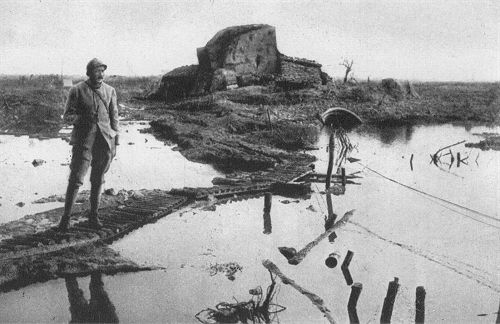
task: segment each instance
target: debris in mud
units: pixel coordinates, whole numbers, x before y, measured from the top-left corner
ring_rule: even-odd
[[[234,178],[228,178],[216,177],[212,179],[212,184],[217,185],[239,185],[243,184],[250,183],[250,180],[248,179]]]
[[[111,188],[104,190],[104,194],[112,196],[115,196],[116,194],[116,192],[114,188]]]
[[[347,160],[348,161],[351,163],[357,162],[362,160],[357,158],[352,157],[348,157]]]
[[[288,259],[290,259],[294,257],[297,253],[297,252],[295,248],[285,247],[278,247],[279,252]]]
[[[216,205],[212,204],[201,208],[201,210],[206,211],[216,211]]]
[[[298,203],[301,201],[297,200],[293,200],[291,201],[287,199],[279,201],[283,204]]]
[[[219,273],[224,273],[227,278],[232,281],[235,280],[235,275],[237,271],[241,272],[243,268],[237,263],[235,262],[231,262],[227,263],[222,263],[211,264],[208,270],[210,271],[210,276],[214,276]]]
[[[34,159],[32,162],[33,166],[36,167],[37,167],[45,163],[46,163],[46,161],[42,159]]]
[[[312,205],[310,205],[305,209],[312,211],[313,212],[317,212],[316,208]]]
[[[346,190],[345,186],[343,186],[339,184],[334,184],[328,189],[327,189],[325,193],[330,193],[337,196],[339,195],[343,195],[344,194]]]
[[[205,324],[218,323],[246,323],[250,322],[255,323],[270,323],[274,322],[276,318],[276,314],[285,310],[285,307],[272,302],[276,295],[276,282],[270,270],[271,281],[271,285],[268,286],[265,297],[264,299],[262,287],[258,287],[249,290],[249,294],[253,296],[249,301],[232,303],[222,302],[216,305],[215,309],[209,308],[202,310],[195,315],[198,321]]]
[[[16,206],[20,207],[24,207],[25,205],[25,203],[23,202],[20,202],[16,203]]]

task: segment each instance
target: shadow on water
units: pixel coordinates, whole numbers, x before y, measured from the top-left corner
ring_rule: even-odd
[[[334,224],[336,220],[337,216],[333,211],[333,206],[331,194],[328,192],[326,193],[326,197],[328,212],[328,216],[324,217],[325,223],[324,225],[325,231],[328,231]],[[329,243],[333,243],[337,236],[335,232],[332,232],[328,237]]]
[[[79,287],[78,282],[76,277],[69,277],[65,278],[65,282],[69,300],[71,317],[70,323],[118,323],[119,321],[115,308],[104,288],[104,284],[100,273],[93,273],[89,284],[90,300],[87,301],[82,290]]]
[[[271,234],[272,232],[272,226],[270,212],[266,212],[266,210],[263,215],[264,224],[264,228],[263,233],[266,234]]]
[[[362,127],[356,131],[357,133],[364,134],[378,138],[383,144],[390,145],[396,142],[401,142],[405,144],[411,141],[414,131],[415,126],[410,124],[400,125],[402,124],[384,124],[380,125],[369,125]]]
[[[215,309],[209,308],[203,310],[195,315],[199,322],[204,323],[245,323],[249,322],[256,323],[278,323],[279,321],[277,314],[285,310],[286,307],[273,303],[277,293],[275,277],[270,271],[271,282],[266,291],[265,298],[261,286],[248,290],[252,297],[249,301],[232,303],[222,302],[216,305]]]

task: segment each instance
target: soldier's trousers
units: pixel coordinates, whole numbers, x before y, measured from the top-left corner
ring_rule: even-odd
[[[85,143],[73,145],[72,152],[72,157],[70,167],[69,185],[78,188],[83,184],[84,178],[90,166],[91,168],[90,181],[93,186],[98,186],[104,183],[104,175],[109,169],[112,160],[116,153],[115,147],[110,148],[98,127],[94,127],[90,135],[85,142]]]

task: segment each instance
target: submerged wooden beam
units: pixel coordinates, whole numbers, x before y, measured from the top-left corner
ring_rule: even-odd
[[[336,323],[330,311],[324,304],[323,299],[314,293],[304,288],[299,285],[292,279],[283,274],[279,268],[270,260],[267,259],[262,261],[264,267],[276,275],[281,279],[283,283],[289,285],[304,295],[309,299],[310,299],[314,306],[316,306],[324,315],[329,322],[330,323]]]
[[[351,210],[346,212],[343,217],[327,230],[305,246],[305,247],[296,253],[293,257],[288,260],[288,263],[291,264],[296,265],[300,263],[314,247],[336,230],[344,225],[348,222],[350,218],[353,214],[355,210]]]

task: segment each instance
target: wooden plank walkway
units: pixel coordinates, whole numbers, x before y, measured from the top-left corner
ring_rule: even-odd
[[[197,200],[208,200],[213,198],[221,202],[229,200],[238,200],[257,196],[269,191],[277,192],[290,191],[289,187],[284,189],[272,182],[243,184],[235,186],[216,186],[209,188],[193,188],[173,189],[169,191],[154,190],[139,198],[132,198],[117,206],[99,209],[99,218],[103,224],[102,229],[95,229],[91,227],[83,213],[73,214],[69,230],[65,232],[59,232],[51,229],[29,234],[19,235],[0,241],[0,262],[55,252],[67,248],[102,242],[108,244],[141,227],[147,223],[151,223]],[[295,184],[300,188],[299,192],[304,191],[300,184]]]
[[[193,201],[190,197],[173,195],[166,192],[157,191],[142,198],[128,200],[122,205],[100,209],[100,219],[104,226],[98,230],[90,227],[87,220],[82,221],[72,224],[67,232],[61,233],[51,229],[37,233],[17,236],[0,242],[0,262],[24,257],[50,253],[67,248],[100,242],[105,243],[110,243],[120,238],[134,230],[169,214]]]

